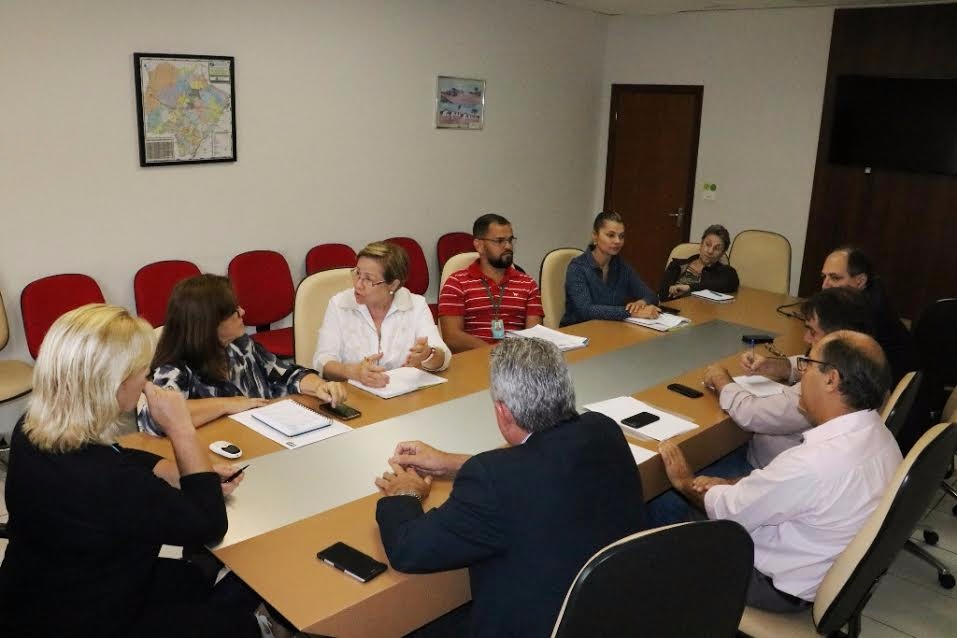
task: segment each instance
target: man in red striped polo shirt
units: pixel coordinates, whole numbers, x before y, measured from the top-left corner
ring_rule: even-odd
[[[498,214],[487,214],[478,218],[473,225],[473,244],[480,257],[467,268],[453,273],[443,285],[439,299],[439,318],[443,339],[453,352],[459,352],[496,343],[505,337],[505,331],[524,329],[541,323],[543,315],[540,292],[535,280],[513,267],[513,248],[515,240],[510,222]]]

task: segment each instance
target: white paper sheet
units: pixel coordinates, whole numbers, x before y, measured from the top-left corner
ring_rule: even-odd
[[[695,423],[679,417],[631,397],[617,397],[612,399],[585,405],[585,409],[602,413],[619,423],[627,433],[661,441],[692,430],[698,427]],[[658,421],[637,429],[632,428],[622,425],[622,420],[638,412],[649,412],[659,417]]]
[[[628,444],[637,465],[658,455],[658,453],[643,447],[630,443]]]
[[[697,291],[690,293],[694,296],[714,302],[727,302],[733,300],[735,296],[717,292],[707,289],[704,290]]]
[[[418,368],[408,367],[401,367],[386,372],[390,380],[384,388],[373,388],[365,385],[355,380],[349,380],[350,384],[374,395],[387,399],[409,393],[424,387],[446,383],[447,379],[424,371]]]
[[[533,337],[543,339],[552,343],[557,346],[560,350],[565,351],[577,349],[586,347],[588,343],[588,338],[567,334],[548,328],[541,324],[537,325],[523,330],[509,331],[506,333],[508,337]]]
[[[250,414],[253,410],[248,410],[228,416],[232,419],[289,449],[305,446],[335,436],[352,431],[351,427],[333,419],[332,425],[293,437],[288,437],[258,420]]]
[[[670,330],[682,325],[690,323],[690,319],[673,314],[667,313],[661,313],[657,319],[647,319],[635,317],[629,317],[625,319],[626,322],[650,328],[662,332]]]

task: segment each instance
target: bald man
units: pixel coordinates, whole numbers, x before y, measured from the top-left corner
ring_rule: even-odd
[[[795,612],[810,606],[827,571],[877,506],[902,459],[899,447],[877,413],[890,388],[890,370],[881,348],[873,338],[858,332],[836,331],[817,341],[807,357],[798,357],[797,366],[803,373],[799,407],[813,427],[804,433],[804,442],[779,454],[770,464],[737,481],[703,476],[695,478],[679,447],[667,440],[658,447],[673,486],[712,519],[731,519],[746,527],[755,544],[754,567],[747,597],[747,605],[776,612]]]

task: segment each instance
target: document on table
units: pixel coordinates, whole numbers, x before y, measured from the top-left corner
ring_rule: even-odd
[[[744,375],[732,377],[734,382],[755,396],[760,397],[768,397],[783,393],[785,386],[762,375]]]
[[[353,428],[333,419],[330,425],[294,436],[288,436],[257,419],[252,413],[263,408],[256,408],[234,414],[228,417],[287,448],[296,448],[311,444],[352,430]],[[291,398],[279,403],[287,401],[294,402]]]
[[[671,330],[685,324],[690,323],[690,319],[678,315],[667,313],[660,313],[658,319],[649,319],[634,317],[629,317],[624,320],[627,322],[663,332]]]
[[[692,295],[709,301],[721,303],[733,301],[734,296],[732,295],[716,292],[709,289],[697,291],[691,293]]]
[[[507,331],[506,337],[533,337],[542,339],[550,342],[557,346],[560,350],[565,351],[583,348],[587,346],[588,342],[588,338],[566,334],[546,327],[540,324],[523,330]]]
[[[643,462],[657,456],[657,452],[648,449],[629,442],[629,447],[637,465],[639,465]]]
[[[424,371],[418,368],[408,367],[400,367],[386,372],[389,378],[387,385],[380,388],[373,388],[355,380],[349,380],[350,384],[374,395],[387,399],[413,392],[421,388],[446,383],[447,379]]]
[[[628,433],[655,440],[660,441],[694,430],[698,427],[695,423],[674,415],[631,397],[624,396],[585,405],[584,409],[602,413],[616,421]],[[657,421],[637,429],[622,425],[622,420],[639,412],[648,412],[659,417]]]
[[[317,413],[297,402],[291,399],[287,399],[250,410],[250,415],[254,418],[279,432],[287,437],[294,437],[329,426],[333,423],[330,418]]]

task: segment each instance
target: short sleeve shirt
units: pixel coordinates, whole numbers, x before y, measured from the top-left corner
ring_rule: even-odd
[[[497,302],[501,295],[501,301],[497,313],[504,323],[505,330],[518,330],[526,328],[526,318],[530,316],[544,317],[539,288],[532,278],[511,266],[507,269],[501,282],[497,284],[482,273],[478,259],[467,268],[456,272],[446,280],[439,297],[439,316],[463,316],[465,332],[491,343],[496,343],[491,331],[491,322],[496,316],[493,299]]]

